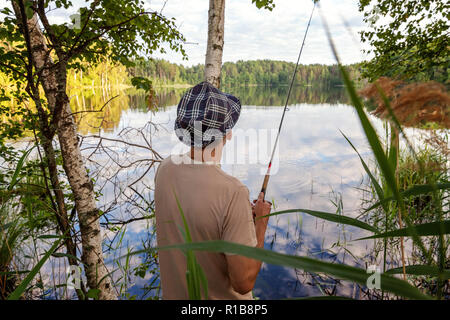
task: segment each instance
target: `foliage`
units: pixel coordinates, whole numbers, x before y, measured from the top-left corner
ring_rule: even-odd
[[[52,199],[47,188],[50,183],[48,176],[48,171],[45,166],[45,160],[43,161],[36,155],[40,152],[34,147],[23,151],[6,158],[2,153],[0,167],[2,171],[0,178],[0,203],[14,203],[14,211],[17,216],[23,218],[23,224],[27,231],[23,236],[25,240],[33,231],[40,232],[47,230],[53,226],[56,222],[54,208],[52,204]],[[60,186],[67,200],[66,205],[69,210],[72,208],[71,193],[66,183],[61,183]],[[57,152],[57,161],[61,162],[60,154]],[[33,155],[26,160],[26,157],[33,151]],[[42,173],[45,172],[46,176]]]
[[[419,225],[416,231],[420,234],[440,235],[440,231],[445,234],[449,226],[449,221],[439,221],[441,211],[443,218],[448,217],[448,211],[443,210],[449,206],[448,196],[449,184],[446,157],[438,150],[425,146],[413,152],[409,150],[402,150],[399,155],[398,167],[396,172],[399,186],[404,204],[405,212],[412,225]],[[422,264],[426,263],[428,268],[433,268],[434,273],[412,273],[422,277],[413,277],[418,286],[426,289],[431,293],[437,293],[437,280],[436,270],[439,270],[440,252],[443,253],[443,264],[447,269],[450,265],[450,260],[445,257],[450,244],[448,237],[443,239],[442,248],[438,237],[426,237],[424,241],[424,250],[412,250],[409,259],[410,263]],[[362,217],[367,217],[373,225],[386,231],[386,234],[400,234],[398,230],[398,222],[396,218],[398,207],[391,197],[387,197],[380,201],[379,198],[369,199],[367,203],[368,208],[364,210]],[[397,243],[395,238],[383,239],[385,249],[389,247],[390,255],[394,255]],[[379,184],[383,185],[383,179],[381,175],[374,173]],[[383,233],[369,238],[384,237]],[[413,270],[410,265],[405,268],[408,275],[408,269]],[[397,263],[393,261],[386,261],[391,264]],[[372,181],[372,191],[375,186]],[[404,235],[407,228],[402,234]],[[379,247],[378,243],[375,247]]]
[[[11,7],[6,7],[1,10],[2,18],[0,25],[0,72],[7,76],[12,86],[0,90],[1,109],[4,114],[0,139],[0,145],[4,145],[4,140],[22,136],[27,128],[33,132],[36,144],[44,147],[45,161],[40,157],[39,165],[42,170],[42,178],[45,186],[43,193],[48,195],[45,199],[50,200],[51,204],[47,209],[47,213],[57,220],[59,228],[70,236],[69,218],[64,204],[64,196],[58,191],[61,186],[59,181],[65,181],[54,155],[53,140],[57,133],[66,140],[77,140],[72,119],[68,119],[63,127],[59,120],[69,99],[67,81],[68,71],[72,69],[82,72],[89,68],[97,66],[108,57],[113,64],[132,65],[132,60],[141,54],[150,55],[157,51],[164,53],[163,42],[171,49],[186,57],[182,44],[184,38],[176,28],[174,19],[168,18],[156,11],[147,11],[145,1],[123,1],[97,0],[81,3],[77,14],[71,16],[72,23],[51,23],[48,19],[48,13],[54,10],[67,11],[75,5],[69,0],[45,1],[41,0],[15,0],[10,2]],[[98,283],[94,278],[97,272],[103,275],[105,268],[97,265],[104,262],[99,251],[96,267],[83,256],[87,277]],[[66,177],[74,187],[73,171],[85,169],[81,159],[73,166],[65,165]],[[20,289],[24,290],[42,266],[41,261],[28,275]],[[111,287],[100,283],[103,290],[96,296],[112,298],[114,294]],[[65,150],[63,155],[65,163],[77,154],[78,145],[75,141],[75,153],[70,150]],[[55,204],[47,179],[47,169],[51,176],[51,183],[58,205]],[[68,250],[76,251],[72,237],[64,242]],[[101,71],[101,84],[108,89],[108,80]],[[82,198],[83,193],[74,188],[74,193],[79,192],[71,200]],[[82,236],[82,242],[84,249],[91,238]],[[96,194],[90,189],[85,195],[92,198]],[[27,201],[30,209],[33,204],[28,197],[24,197]],[[78,298],[85,298],[81,291],[77,290]],[[42,45],[36,46],[32,40],[37,40]],[[17,298],[22,292],[14,293],[13,298]],[[88,291],[95,296],[96,291]],[[78,215],[85,213],[78,211]]]
[[[364,64],[363,76],[372,81],[382,76],[420,81],[433,80],[440,82],[448,82],[449,60],[448,49],[450,44],[448,35],[450,7],[449,2],[438,0],[425,1],[421,0],[410,0],[406,1],[394,0],[359,0],[359,10],[364,12],[364,21],[370,26],[369,30],[361,31],[361,40],[370,44],[371,48],[366,51],[375,57]]]
[[[50,55],[57,65],[58,61],[67,64],[68,72],[67,77],[69,89],[74,87],[73,81],[77,82],[77,73],[82,85],[106,86],[110,83],[120,84],[126,80],[123,74],[123,65],[129,66],[133,64],[132,60],[141,54],[149,55],[155,51],[166,52],[161,43],[167,43],[172,50],[181,52],[182,56],[186,57],[181,42],[185,40],[175,27],[174,19],[169,19],[155,11],[144,11],[144,1],[94,1],[78,9],[79,27],[66,23],[52,25],[46,19],[44,12],[51,6],[61,10],[74,6],[70,1],[27,1],[23,2],[27,13],[32,15],[35,11],[43,20],[44,33],[49,41]],[[38,116],[33,100],[41,98],[36,96],[37,92],[31,93],[30,90],[39,79],[39,72],[31,68],[25,40],[18,27],[19,22],[10,7],[6,7],[1,10],[3,16],[0,25],[0,77],[2,81],[0,85],[0,126],[0,141],[20,137],[26,129],[36,128]],[[45,104],[45,99],[42,99],[42,106],[48,118],[50,113]],[[91,77],[86,77],[86,70],[90,71]],[[102,78],[98,82],[95,78]]]
[[[152,84],[150,80],[146,78],[142,77],[133,77],[131,81],[134,87],[135,87],[138,89],[142,89],[146,91],[149,91],[152,86]]]
[[[295,68],[295,64],[289,62],[269,60],[257,60],[253,61],[247,61],[227,62],[223,63],[221,84],[225,86],[228,85],[264,85],[268,86],[287,85]],[[153,59],[151,60],[139,60],[135,62],[135,67],[128,68],[130,75],[151,78],[156,85],[183,84],[195,84],[203,81],[204,73],[204,66],[199,64],[191,67],[185,67],[181,65],[174,64],[164,60]],[[310,65],[300,65],[297,74],[294,85],[309,85],[334,86],[343,84],[339,71],[336,65],[327,65],[314,64]],[[355,79],[359,77],[359,64],[349,65],[352,75]]]
[[[185,40],[175,27],[175,19],[166,17],[155,11],[145,11],[145,1],[92,1],[91,3],[78,9],[79,17],[79,28],[66,23],[50,26],[46,31],[55,48],[56,53],[61,52],[70,57],[70,67],[83,68],[79,61],[94,63],[98,62],[107,54],[111,60],[130,66],[132,58],[141,55],[151,55],[155,50],[165,54],[165,49],[161,46],[164,42],[168,44],[170,49],[180,53],[185,57],[185,52],[180,42]],[[38,6],[38,10],[48,9],[50,5],[54,5],[58,8],[68,8],[74,6],[70,1],[65,0],[61,1],[46,1],[44,7]],[[64,48],[68,48],[66,52],[60,51]]]
[[[22,153],[22,155],[14,161],[15,166],[9,170],[4,174],[0,183],[0,299],[5,299],[14,289],[18,273],[17,271],[10,271],[11,264],[22,242],[28,238],[30,229],[33,229],[37,225],[31,226],[29,217],[38,218],[38,212],[29,212],[31,208],[30,197],[30,193],[25,191],[27,183],[22,180],[29,180],[29,175],[33,169],[27,164],[27,157],[34,148],[30,148]],[[37,205],[41,202],[37,200],[33,203]],[[27,210],[28,214],[24,214]]]
[[[447,166],[447,159],[437,151],[430,148],[425,147],[417,151],[414,155],[409,152],[405,152],[401,154],[399,161],[398,176],[399,184],[404,191],[415,185],[440,184],[448,183],[449,179],[449,174]],[[407,210],[414,220],[420,222],[433,221],[433,214],[436,210],[433,199],[434,195],[438,197],[438,202],[445,204],[446,195],[445,189],[439,189],[433,194],[431,191],[427,194],[410,195],[405,198]]]
[[[84,134],[91,130],[96,130],[100,125],[107,130],[113,127],[120,119],[120,111],[129,107],[128,95],[122,94],[120,90],[129,87],[130,81],[126,68],[118,63],[113,63],[109,58],[84,71],[73,69],[68,70],[67,79],[67,86],[74,118],[77,123],[79,133]],[[26,99],[27,94],[22,86],[17,93],[26,97],[24,101],[13,98],[13,90],[14,82],[5,74],[0,72],[0,88],[10,88],[8,92],[4,93],[5,100],[0,102],[0,157],[6,160],[14,153],[14,149],[8,145],[8,141],[16,140],[33,135],[33,131],[37,126],[36,121],[37,116],[34,102]],[[104,117],[99,117],[99,113],[104,113]]]
[[[70,95],[74,89],[90,88],[100,88],[104,89],[113,88],[120,88],[129,85],[129,78],[125,66],[108,58],[95,65],[91,65],[83,71],[83,69],[72,69],[68,70],[67,79],[67,86]]]
[[[46,251],[46,252],[43,256],[39,261],[27,275],[23,281],[19,285],[8,297],[8,300],[18,300],[23,293],[24,293],[31,282],[36,275],[40,270],[44,264],[50,257],[55,251],[60,244],[64,237],[64,235],[60,237],[57,237],[57,239],[53,244],[50,249]]]
[[[24,227],[20,218],[16,216],[16,212],[11,201],[0,203],[0,300],[5,299],[14,288],[15,277],[14,272],[9,272],[11,263],[20,244],[23,231],[24,231]]]
[[[24,83],[20,80],[15,80],[7,73],[0,71],[0,150],[3,158],[15,152],[4,143],[9,140],[14,140],[26,135],[27,130],[31,130],[36,125],[35,118],[35,112],[36,110],[34,104],[28,101]]]
[[[11,208],[11,203],[7,204],[2,203],[0,206],[0,280],[0,300],[5,299],[14,288],[16,278],[14,272],[9,272],[11,263],[15,255],[20,244],[21,236],[24,228],[19,218],[14,217],[16,211]]]
[[[257,7],[259,9],[263,8],[265,9],[269,9],[267,10],[272,11],[275,6],[275,5],[273,2],[273,0],[252,0],[252,4],[253,2]]]

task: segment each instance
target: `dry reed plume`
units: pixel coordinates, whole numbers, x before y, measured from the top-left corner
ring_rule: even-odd
[[[383,92],[389,100],[392,109],[395,115],[401,124],[408,127],[422,127],[428,123],[434,123],[441,127],[450,128],[450,96],[447,91],[445,86],[433,81],[422,83],[415,83],[407,84],[402,81],[391,79],[383,76],[360,91],[360,94],[371,101],[376,104],[376,109],[373,113],[381,118],[389,118],[389,114],[379,90]]]

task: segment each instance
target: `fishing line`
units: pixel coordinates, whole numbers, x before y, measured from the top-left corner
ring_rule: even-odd
[[[319,1],[314,0],[314,4],[308,23],[304,36],[300,50],[295,68],[293,73],[284,108],[280,122],[275,142],[266,174],[263,183],[261,190],[265,195],[270,176],[270,172],[273,160],[281,131],[281,130],[288,104],[295,77],[298,67],[300,59],[302,53],[306,38],[310,25],[316,4]]]

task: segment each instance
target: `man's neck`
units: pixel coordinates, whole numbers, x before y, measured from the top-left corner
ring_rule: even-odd
[[[220,163],[220,161],[222,154],[222,148],[218,147],[214,148],[212,151],[207,149],[197,148],[191,147],[191,149],[189,153],[189,157],[195,161],[207,163],[216,163],[216,164]]]

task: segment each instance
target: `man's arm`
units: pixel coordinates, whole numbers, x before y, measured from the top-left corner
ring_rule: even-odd
[[[261,261],[237,255],[226,255],[228,266],[228,270],[231,283],[234,290],[241,294],[247,293],[253,289],[256,279],[261,267],[262,262]],[[254,206],[254,212],[256,217],[255,224],[255,228],[257,240],[257,243],[256,247],[263,248],[264,244],[265,233],[267,228],[269,217],[259,218],[269,214],[271,209],[271,203],[264,200],[264,193],[261,192]]]

